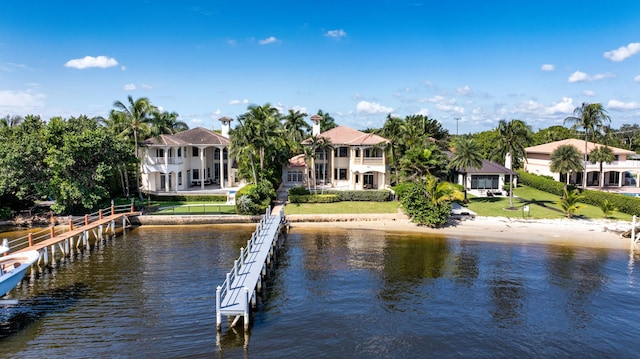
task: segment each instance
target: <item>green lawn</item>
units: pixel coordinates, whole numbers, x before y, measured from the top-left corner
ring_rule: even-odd
[[[546,218],[550,219],[559,218],[565,218],[565,214],[562,211],[560,203],[560,197],[555,195],[525,186],[520,185],[514,192],[513,205],[518,209],[515,211],[508,210],[509,204],[509,197],[493,197],[489,198],[477,197],[470,197],[467,207],[481,216],[523,217],[536,218]],[[604,217],[599,207],[585,204],[581,204],[582,207],[575,212],[574,217],[581,218],[602,219]],[[612,219],[625,220],[632,220],[630,215],[614,211]],[[529,205],[529,213],[523,213],[523,206]]]
[[[151,214],[168,215],[189,215],[212,214],[235,214],[235,206],[224,203],[200,202],[179,203],[169,202],[160,202],[158,207],[165,208]]]
[[[356,214],[361,213],[365,214],[376,213],[398,213],[399,202],[368,202],[346,201],[333,203],[311,204],[306,203],[300,204],[287,204],[285,208],[285,215],[300,214]]]

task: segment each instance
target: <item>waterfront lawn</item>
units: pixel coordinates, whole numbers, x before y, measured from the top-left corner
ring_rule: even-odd
[[[306,203],[296,204],[290,203],[285,206],[285,215],[306,214],[361,214],[382,213],[397,213],[400,203],[395,201],[381,202],[349,201],[343,201],[345,202],[323,203]]]
[[[509,197],[475,197],[469,196],[469,202],[467,207],[481,216],[497,216],[513,218],[523,218],[523,205],[529,205],[529,213],[524,213],[524,217],[538,219],[543,218],[550,219],[567,218],[562,210],[560,202],[560,197],[555,195],[526,186],[520,185],[514,192],[513,204],[518,210],[506,210],[509,206]],[[581,208],[574,213],[574,218],[604,219],[604,215],[599,207],[582,203],[580,203]],[[627,214],[615,211],[612,215],[611,219],[618,220],[631,220],[631,216]]]
[[[151,213],[155,215],[189,215],[212,214],[235,214],[235,206],[224,203],[202,202],[160,202],[159,205],[160,210]]]

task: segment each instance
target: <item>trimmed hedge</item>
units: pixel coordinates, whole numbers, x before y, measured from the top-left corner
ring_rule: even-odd
[[[340,202],[339,196],[334,194],[309,194],[305,195],[289,195],[289,201],[292,203],[325,203]]]
[[[223,202],[227,201],[227,195],[200,195],[196,194],[192,195],[185,194],[187,195],[174,195],[168,196],[150,195],[151,201],[172,202],[178,202],[201,201]]]
[[[360,201],[379,202],[383,202],[388,201],[392,199],[391,192],[387,190],[355,190],[349,191],[329,190],[324,192],[327,194],[338,195],[340,201]]]
[[[640,216],[640,198],[625,196],[621,194],[590,190],[580,190],[582,198],[580,202],[600,207],[605,200],[614,205],[620,212],[632,215]],[[520,183],[550,193],[560,196],[563,195],[564,184],[549,178],[521,171],[518,171]],[[574,186],[569,186],[568,191],[574,190]]]

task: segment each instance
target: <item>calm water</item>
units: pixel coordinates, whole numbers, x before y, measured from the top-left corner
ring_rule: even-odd
[[[228,330],[225,321],[221,338],[222,350],[217,352],[215,322],[215,290],[250,235],[252,227],[222,226],[198,226],[190,227],[140,227],[110,241],[106,245],[77,256],[42,274],[36,281],[26,282],[10,294],[23,300],[17,307],[0,308],[0,358],[84,358],[88,357],[219,358],[337,358],[508,357],[594,357],[637,358],[640,345],[640,256],[633,258],[625,251],[601,250],[533,245],[509,245],[360,230],[336,230],[312,231],[293,229],[287,238],[254,318],[248,351],[243,350],[243,330]]]

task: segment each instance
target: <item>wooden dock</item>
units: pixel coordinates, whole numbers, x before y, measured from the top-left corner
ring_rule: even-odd
[[[272,210],[268,207],[266,213],[258,224],[256,230],[248,241],[246,248],[241,248],[239,258],[235,260],[231,271],[226,274],[226,278],[222,285],[216,288],[216,317],[217,331],[221,332],[222,316],[235,317],[231,327],[235,325],[241,317],[244,321],[245,335],[249,326],[250,307],[256,305],[256,292],[262,290],[263,284],[263,279],[266,275],[270,264],[275,258],[278,240],[285,223],[284,210],[283,206],[278,206]]]
[[[56,252],[60,253],[61,257],[68,256],[73,251],[80,248],[90,249],[91,233],[95,241],[102,240],[103,236],[109,234],[115,234],[117,222],[122,222],[122,228],[127,227],[127,217],[140,214],[134,211],[133,205],[113,206],[75,219],[69,219],[68,224],[48,227],[50,228],[38,232],[30,233],[25,236],[8,241],[7,245],[12,253],[17,253],[36,249],[41,255],[36,265],[48,265],[56,261]]]

